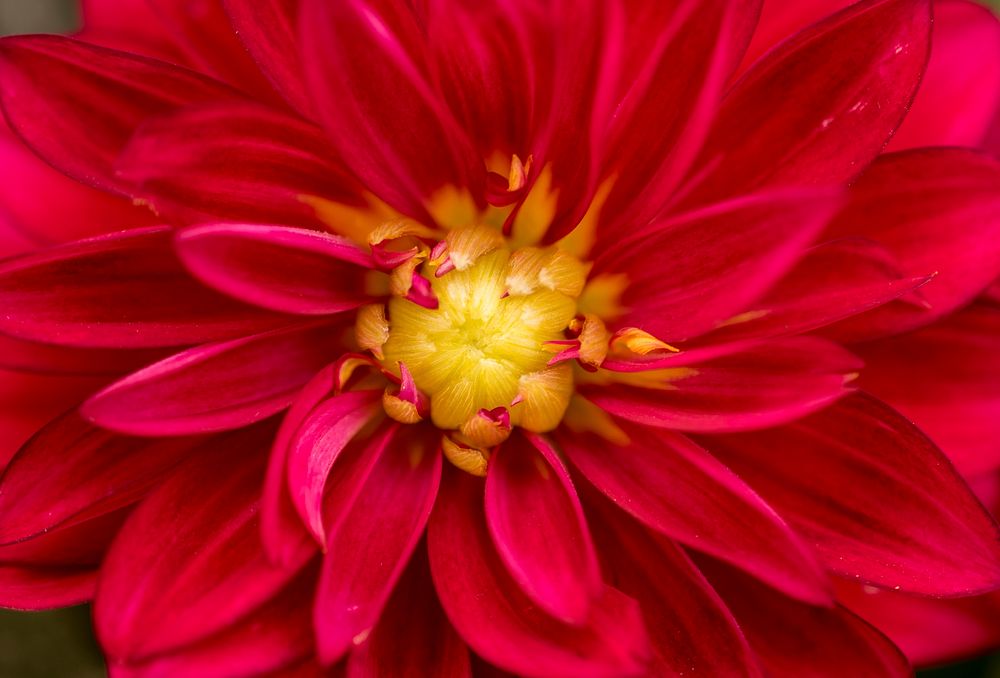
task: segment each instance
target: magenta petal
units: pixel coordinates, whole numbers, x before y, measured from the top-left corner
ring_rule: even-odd
[[[730,90],[703,149],[699,166],[708,173],[689,200],[696,203],[754,190],[767,185],[828,185],[843,182],[864,169],[877,155],[901,123],[923,73],[929,52],[931,17],[930,0],[865,0],[799,33],[763,58]]]
[[[861,345],[857,349],[867,365],[859,382],[861,387],[886,402],[913,421],[939,445],[962,473],[969,477],[1000,468],[1000,361],[1000,304],[977,302],[921,330]]]
[[[156,60],[94,46],[59,36],[17,36],[4,39],[0,45],[0,98],[10,126],[47,162],[78,180],[106,190],[127,193],[121,181],[114,176],[113,167],[119,153],[136,127],[145,119],[191,103],[235,98],[235,92],[222,84],[188,70]]]
[[[685,437],[675,433],[619,422],[631,443],[625,446],[614,445],[593,434],[580,435],[560,432],[558,439],[571,462],[589,481],[617,505],[650,527],[672,538],[738,566],[787,595],[816,604],[827,604],[831,599],[831,587],[824,569],[810,546],[793,531],[760,496],[705,450]]]
[[[347,678],[423,678],[428,675],[443,678],[472,678],[468,649],[451,627],[439,603],[431,580],[425,547],[419,547],[375,627],[368,636],[350,655],[347,668]]]
[[[435,587],[448,618],[471,649],[491,663],[517,674],[590,678],[642,674],[650,657],[649,643],[637,603],[609,586],[593,607],[591,617],[582,625],[570,626],[546,615],[522,593],[501,562],[492,544],[483,514],[483,489],[481,480],[447,467],[442,488],[428,527],[428,548]]]
[[[321,580],[317,592],[314,613],[319,658],[325,663],[333,663],[355,644],[359,644],[371,631],[423,533],[437,493],[441,477],[442,459],[434,435],[425,436],[423,440],[403,437],[408,433],[413,437],[417,432],[406,431],[397,435],[393,447],[380,446],[371,450],[377,457],[368,476],[353,503],[330,532]],[[378,536],[372,539],[373,528]]]
[[[639,388],[623,385],[581,385],[580,391],[595,403],[614,415],[649,426],[699,432],[717,432],[759,429],[786,423],[818,410],[850,392],[849,384],[856,376],[862,364],[859,359],[838,344],[812,336],[796,336],[752,344],[735,353],[671,371],[667,363],[661,388]],[[666,357],[659,364],[670,362]]]
[[[363,390],[339,394],[321,402],[302,420],[295,435],[289,442],[287,462],[287,483],[292,503],[302,520],[319,544],[326,544],[326,533],[322,519],[324,489],[331,469],[341,452],[358,433],[379,414],[382,394],[380,390]]]
[[[829,676],[871,676],[904,678],[913,674],[903,654],[881,633],[842,607],[829,608],[809,606],[777,594],[735,570],[704,558],[696,561],[715,589],[719,592],[749,641],[767,675],[818,678]]]
[[[874,240],[893,253],[904,275],[919,276],[936,273],[934,279],[920,290],[924,306],[899,301],[845,322],[832,329],[841,338],[856,340],[894,334],[929,324],[968,303],[1000,276],[1000,162],[986,155],[959,149],[918,149],[880,157],[851,189],[847,206],[831,224],[828,233],[831,237],[860,236]]]
[[[0,547],[0,606],[14,609],[37,610],[68,606],[85,602],[93,598],[98,569],[108,545],[114,537],[130,508],[126,508],[69,526],[57,528],[17,544]]]
[[[312,323],[225,342],[197,347],[173,356],[128,376],[93,396],[80,408],[84,416],[102,427],[128,434],[153,436],[193,434],[241,427],[270,416],[289,406],[298,392],[329,360],[332,347],[336,346],[343,329],[329,324]]]
[[[270,329],[290,319],[235,302],[202,286],[184,270],[173,251],[171,230],[165,227],[150,227],[89,239],[0,263],[0,305],[5,309],[0,318],[0,330],[15,337],[45,343],[94,348],[143,348],[176,346],[228,338]]]
[[[235,676],[286,675],[285,671],[312,655],[313,649],[311,620],[309,610],[314,590],[316,573],[314,568],[308,568],[272,599],[240,620],[203,640],[170,651],[134,665],[111,666],[112,676]]]
[[[485,491],[485,507],[487,524],[498,554],[521,589],[547,613],[569,624],[582,623],[587,619],[591,607],[601,596],[603,587],[596,555],[583,511],[569,475],[555,451],[544,438],[533,434],[526,437],[516,435],[498,449],[491,460]]]
[[[889,251],[873,241],[860,238],[845,238],[824,243],[808,250],[798,264],[761,298],[753,304],[753,310],[739,314],[731,324],[724,325],[703,339],[709,342],[797,334],[813,330],[872,309],[904,296],[932,280],[932,275],[906,276],[899,269],[899,264]]]
[[[256,427],[229,436],[212,449],[191,459],[142,503],[122,529],[109,552],[102,569],[94,611],[97,634],[105,651],[112,659],[129,663],[202,639],[229,626],[271,598],[289,582],[305,562],[286,568],[271,568],[259,541],[258,499],[270,428]]]
[[[248,4],[242,0],[222,0],[230,19],[233,29],[273,87],[285,97],[289,103],[302,113],[309,114],[312,109],[312,102],[305,81],[297,41],[297,17],[300,0],[261,0]]]
[[[832,216],[839,199],[837,195],[827,191],[795,190],[744,197],[630,231],[627,235],[616,234],[610,242],[598,244],[595,271],[599,273],[625,273],[629,283],[621,303],[631,310],[622,318],[621,323],[641,327],[667,342],[688,339],[710,330],[742,311],[790,269]],[[712,252],[710,257],[692,257],[691,252]]]
[[[749,678],[760,676],[757,661],[732,615],[723,602],[681,548],[665,538],[657,537],[613,507],[604,498],[586,502],[596,537],[611,582],[639,601],[653,643],[655,658],[651,675],[745,676]]]
[[[189,270],[204,283],[239,300],[273,310],[291,313],[315,315],[333,314],[356,308],[370,299],[364,290],[364,274],[372,265],[370,254],[355,244],[337,236],[294,227],[233,224],[220,224],[194,227],[180,232],[177,237],[178,254]]]
[[[869,395],[858,394],[806,419],[777,430],[708,439],[705,444],[815,544],[831,570],[872,584],[929,595],[966,595],[1000,587],[1000,530],[941,452],[907,420]]]
[[[290,451],[303,423],[317,405],[324,401],[334,391],[337,377],[337,368],[335,362],[320,370],[301,390],[285,415],[273,443],[261,503],[261,523],[263,543],[270,559],[277,565],[285,566],[298,558],[297,554],[303,550],[316,551],[318,546],[305,527],[292,499],[288,481],[287,467]]]
[[[138,500],[196,447],[198,440],[174,439],[159,441],[125,437],[97,428],[86,422],[74,411],[62,416],[39,431],[15,456],[0,479],[0,513],[4,518],[0,526],[0,543],[18,541],[64,525],[72,525],[116,510]]]
[[[117,376],[140,368],[164,357],[170,353],[170,349],[124,349],[67,347],[22,340],[0,334],[0,369],[44,375],[89,376]]]
[[[434,87],[429,68],[429,54],[415,8],[403,0],[347,0],[332,3],[325,0],[302,0],[299,21],[300,42],[309,90],[335,147],[356,175],[379,197],[409,215],[426,215],[425,200],[444,185],[469,188],[474,198],[483,195],[486,175],[484,163]]]
[[[1000,106],[1000,21],[990,9],[977,2],[966,0],[937,0],[934,4],[934,20],[931,58],[912,107],[898,133],[893,138],[888,149],[893,150],[925,146],[979,146]]]
[[[129,194],[149,205],[162,217],[173,222],[198,223],[218,221],[291,224],[312,228],[322,227],[307,197],[352,204],[359,203],[360,188],[348,177],[321,129],[291,114],[252,102],[230,101],[190,106],[143,122],[115,164],[118,177],[129,185]]]

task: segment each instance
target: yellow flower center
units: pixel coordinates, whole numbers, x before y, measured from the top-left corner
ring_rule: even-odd
[[[432,250],[425,250],[394,271],[393,294],[386,307],[370,307],[358,317],[358,341],[380,358],[384,367],[404,379],[410,377],[418,392],[429,401],[429,418],[438,428],[455,431],[457,444],[481,449],[497,444],[514,425],[538,432],[553,430],[561,421],[573,392],[573,368],[568,360],[552,365],[554,355],[571,343],[565,331],[579,324],[576,300],[584,286],[589,267],[557,248],[521,248],[512,252],[497,229],[481,226],[454,229]],[[409,403],[400,405],[395,395],[388,395],[386,411],[399,420],[415,420]],[[425,292],[421,302],[410,294],[418,282]],[[406,275],[423,277],[415,283]]]

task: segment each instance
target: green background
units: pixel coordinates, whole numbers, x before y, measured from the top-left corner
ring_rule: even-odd
[[[0,610],[0,678],[51,678],[57,676],[80,678],[98,678],[104,675],[102,659],[92,637],[87,606],[36,614]],[[37,32],[68,32],[78,24],[78,16],[74,0],[0,0],[0,35]],[[921,673],[921,678],[1000,678],[1000,654],[956,665]],[[1000,11],[1000,0],[988,0],[988,4]]]

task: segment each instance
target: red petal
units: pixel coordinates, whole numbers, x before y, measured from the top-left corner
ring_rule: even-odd
[[[730,324],[724,325],[703,339],[709,342],[799,334],[813,330],[882,305],[909,293],[929,282],[932,276],[905,277],[899,270],[894,257],[883,247],[872,241],[858,238],[845,238],[824,243],[809,250],[795,267],[758,301],[753,304],[754,310],[741,314]]]
[[[451,627],[440,606],[431,580],[425,548],[419,547],[374,629],[364,642],[353,651],[348,662],[347,678],[381,678],[386,675],[395,678],[423,678],[428,675],[443,678],[471,678],[471,670],[468,650]]]
[[[838,597],[845,605],[884,632],[897,644],[915,665],[925,667],[949,663],[991,651],[1000,643],[1000,626],[996,623],[1000,615],[1000,594],[995,593],[985,596],[945,600],[906,595],[843,582],[838,587]]]
[[[731,201],[635,230],[605,245],[605,251],[598,253],[594,268],[596,273],[626,273],[629,284],[621,301],[624,306],[632,310],[621,320],[621,324],[639,326],[667,342],[685,340],[712,329],[742,311],[790,269],[833,214],[835,196],[828,192],[797,190],[789,192],[762,194]]]
[[[1000,105],[1000,22],[990,9],[978,3],[965,0],[936,0],[934,7],[933,46],[929,63],[912,108],[888,148],[895,150],[923,146],[978,146],[985,136]]]
[[[44,343],[97,348],[140,348],[178,346],[239,336],[272,328],[289,320],[239,303],[199,285],[182,267],[172,249],[172,232],[167,227],[153,227],[98,237],[0,263],[0,303],[5,311],[0,317],[0,330],[16,337]]]
[[[358,246],[338,236],[290,227],[234,224],[195,226],[177,235],[177,253],[187,268],[204,283],[239,300],[269,309],[308,315],[325,315],[339,313],[356,308],[371,299],[364,291],[364,273],[372,267],[371,256]]]
[[[889,249],[896,257],[904,274],[915,276],[937,273],[933,281],[920,290],[928,308],[911,303],[897,302],[850,321],[835,329],[838,336],[855,339],[900,332],[928,324],[969,302],[1000,275],[1000,162],[974,152],[955,149],[922,149],[883,156],[859,180],[850,193],[850,201],[828,229],[831,237],[858,235],[875,240]]]
[[[829,676],[876,676],[904,678],[913,675],[906,658],[884,635],[843,608],[812,607],[776,594],[737,571],[706,559],[699,559],[698,563],[734,615],[768,675],[808,678],[825,678]]]
[[[656,654],[651,675],[760,676],[756,658],[725,604],[682,550],[670,541],[656,537],[608,505],[606,499],[588,502],[588,509],[594,508],[591,518],[611,582],[639,601],[651,636]]]
[[[341,327],[311,323],[221,343],[197,347],[175,355],[130,375],[91,397],[80,409],[84,416],[102,427],[134,435],[182,435],[242,427],[270,416],[289,406],[298,392],[329,360],[343,331]]]
[[[323,495],[329,473],[340,453],[355,436],[381,412],[381,394],[380,390],[363,390],[336,395],[319,403],[301,422],[294,437],[289,440],[287,463],[287,482],[292,503],[305,525],[320,544],[326,544],[326,532],[322,522]]]
[[[474,198],[484,195],[486,173],[483,163],[433,87],[428,67],[427,47],[416,16],[410,5],[402,0],[350,0],[332,3],[322,0],[303,0],[299,23],[307,80],[316,106],[335,146],[354,172],[377,196],[412,216],[426,216],[425,201],[444,185],[470,188]]]
[[[71,412],[50,423],[32,438],[15,456],[0,480],[0,513],[5,517],[0,529],[0,543],[18,541],[64,525],[71,525],[108,513],[135,502],[170,472],[196,445],[198,441],[187,439],[156,441],[123,437],[94,427],[81,419],[76,412]]]
[[[194,5],[188,0],[147,0],[156,14],[163,31],[171,36],[185,58],[199,71],[211,75],[253,94],[259,99],[277,99],[274,92],[236,34],[221,0],[199,0]]]
[[[116,539],[103,565],[94,610],[97,635],[110,658],[128,663],[191,643],[231,625],[278,593],[305,563],[286,568],[271,568],[260,545],[257,506],[266,448],[261,443],[269,438],[271,429],[257,427],[232,435],[213,449],[191,459],[137,508]]]
[[[745,192],[767,185],[837,184],[854,176],[874,159],[901,122],[922,76],[928,55],[931,19],[930,0],[866,0],[796,35],[758,62],[730,91],[703,150],[699,165],[707,174],[689,200],[696,203]]]
[[[253,103],[232,101],[187,107],[142,123],[115,164],[118,177],[129,185],[130,195],[149,204],[156,212],[169,220],[194,223],[218,220],[257,223],[281,223],[316,228],[322,226],[304,197],[315,197],[338,202],[357,202],[359,193],[354,180],[348,177],[321,129],[294,116]]]
[[[580,385],[579,390],[596,404],[614,415],[649,426],[699,432],[739,431],[770,427],[791,421],[822,408],[851,391],[849,384],[857,375],[862,363],[838,344],[812,336],[798,336],[757,343],[735,353],[675,370],[666,370],[661,387],[637,388],[625,385]]]
[[[815,544],[832,571],[882,586],[931,595],[966,595],[1000,586],[1000,540],[997,526],[938,449],[907,420],[870,396],[858,394],[806,419],[780,429],[709,439],[705,444]]]
[[[240,676],[286,675],[285,671],[313,654],[312,626],[309,610],[315,586],[316,568],[308,568],[286,588],[265,604],[238,621],[206,639],[152,658],[148,661],[134,665],[110,667],[113,676]]]
[[[440,484],[442,463],[435,436],[430,435],[421,440],[412,438],[415,432],[410,432],[409,440],[398,435],[393,446],[379,446],[371,450],[377,457],[360,493],[330,531],[323,571],[316,597],[314,616],[319,656],[324,663],[333,663],[354,645],[360,644],[372,629],[422,535]],[[372,527],[377,527],[377,538],[372,538]]]
[[[0,335],[0,368],[29,373],[52,375],[101,376],[117,376],[140,368],[165,356],[170,351],[165,349],[122,349],[66,347],[19,340],[5,335]]]
[[[58,528],[17,544],[0,547],[0,606],[17,609],[40,610],[78,604],[93,598],[98,567],[109,544],[118,530],[129,508],[63,528]]]
[[[299,0],[259,0],[251,4],[238,0],[222,0],[234,31],[273,86],[280,93],[300,112],[308,114],[312,111],[312,103],[304,77],[298,46],[297,23]]]
[[[42,160],[11,133],[0,133],[0,204],[15,226],[36,244],[60,243],[151,224],[154,216],[147,208],[136,206],[126,200],[97,190],[71,179]]]
[[[132,132],[145,118],[165,113],[187,104],[234,97],[234,92],[220,83],[167,63],[90,45],[58,36],[17,36],[4,39],[0,46],[0,101],[11,127],[45,160],[78,180],[109,191],[125,192],[122,182],[114,176],[113,165]]]
[[[619,422],[631,441],[627,446],[614,445],[592,434],[583,435],[560,432],[558,440],[572,463],[591,483],[620,507],[650,527],[668,536],[740,567],[788,595],[815,603],[827,603],[831,598],[830,587],[826,574],[812,550],[754,491],[702,448],[682,435]]]
[[[601,597],[604,587],[590,534],[576,491],[562,462],[547,441],[533,434],[525,438],[517,435],[498,449],[491,460],[485,491],[485,507],[487,524],[498,554],[521,589],[545,612],[569,624],[581,623],[586,620],[592,605]]]
[[[867,365],[859,382],[863,388],[891,405],[913,421],[937,443],[964,474],[970,476],[1000,467],[1000,362],[1000,306],[979,302],[919,331],[863,345],[857,348]]]
[[[518,674],[572,676],[576,678],[640,674],[649,659],[648,642],[638,607],[633,600],[608,587],[586,624],[569,626],[545,615],[523,593],[507,573],[493,547],[483,515],[483,492],[481,480],[447,467],[440,494],[428,527],[428,546],[433,577],[443,608],[456,629],[471,649],[491,663]]]

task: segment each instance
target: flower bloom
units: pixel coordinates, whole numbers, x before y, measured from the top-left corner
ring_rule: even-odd
[[[967,441],[996,420],[995,396],[941,403],[937,384],[985,387],[974,368],[994,355],[977,343],[957,357],[934,344],[934,333],[968,320],[977,334],[996,338],[969,304],[1000,276],[1000,163],[980,149],[998,105],[997,21],[967,1],[879,0],[765,5],[750,0],[574,1],[347,0],[151,2],[152,7],[91,1],[82,38],[21,36],[0,41],[0,99],[11,131],[66,179],[28,161],[12,138],[4,140],[23,191],[7,191],[9,259],[0,263],[0,324],[10,375],[8,392],[24,409],[10,416],[11,438],[67,407],[13,453],[0,482],[0,603],[31,610],[93,600],[96,631],[114,675],[283,675],[414,676],[907,675],[909,659],[867,619],[880,616],[864,592],[886,590],[944,598],[988,593],[1000,587],[998,526],[935,442],[873,392],[922,422],[961,464],[997,457]],[[984,66],[957,82],[948,66],[981,55]],[[932,8],[940,20],[930,67]]]

